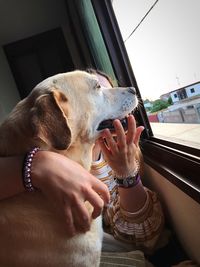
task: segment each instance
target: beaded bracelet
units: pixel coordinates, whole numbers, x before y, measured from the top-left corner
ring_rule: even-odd
[[[116,183],[119,187],[128,188],[136,186],[140,181],[141,180],[140,177],[139,173],[140,165],[138,160],[135,160],[136,166],[135,170],[128,175],[124,176],[126,175],[121,176],[117,175],[114,173],[114,179]]]
[[[120,175],[117,173],[113,171],[113,176],[119,179],[123,179],[127,177],[134,177],[139,173],[140,167],[139,161],[136,159],[135,160],[135,164],[136,166],[134,170],[133,171],[126,174]]]
[[[29,192],[33,192],[37,190],[33,185],[32,183],[31,176],[31,170],[33,158],[35,154],[39,151],[39,147],[35,147],[27,153],[24,159],[23,165],[22,176],[23,184],[25,189]]]

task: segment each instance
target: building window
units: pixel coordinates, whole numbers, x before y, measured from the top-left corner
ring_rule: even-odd
[[[195,89],[193,88],[191,88],[190,91],[191,93],[195,93]]]
[[[174,94],[174,98],[177,98],[177,94]]]

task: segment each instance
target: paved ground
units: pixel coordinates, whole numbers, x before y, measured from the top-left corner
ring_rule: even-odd
[[[192,147],[199,148],[200,150],[200,124],[194,124],[174,123],[151,123],[151,126],[155,137],[161,138],[173,141],[178,143],[185,144]]]

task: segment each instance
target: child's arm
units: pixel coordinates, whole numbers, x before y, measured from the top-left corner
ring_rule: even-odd
[[[150,191],[149,189],[145,188],[140,180],[136,185],[125,188],[118,186],[117,191],[118,192],[112,200],[109,206],[105,211],[104,216],[104,222],[115,238],[132,244],[139,248],[143,249],[146,251],[152,250],[157,242],[163,229],[164,219],[162,208],[155,192]],[[143,127],[136,128],[136,124],[133,116],[129,116],[128,121],[128,132],[125,133],[121,124],[117,119],[114,123],[117,138],[113,138],[109,130],[106,130],[103,134],[103,138],[105,138],[107,145],[105,143],[103,139],[100,139],[100,145],[104,155],[108,163],[113,170],[113,174],[123,179],[137,172],[137,160],[142,164],[138,156],[139,147],[138,144]]]
[[[105,143],[103,138],[100,139],[100,145],[105,158],[108,163],[113,170],[116,177],[120,177],[121,179],[129,177],[134,172],[137,167],[136,162],[139,148],[138,145],[141,133],[144,128],[140,127],[136,128],[136,123],[134,118],[131,114],[128,118],[128,131],[126,135],[124,130],[119,120],[114,120],[114,125],[117,137],[115,140],[112,135],[108,129],[104,130],[103,137],[106,139],[107,145]],[[120,199],[120,204],[122,208],[130,212],[134,212],[143,207],[147,197],[145,189],[140,181],[137,185],[127,188],[119,187]]]

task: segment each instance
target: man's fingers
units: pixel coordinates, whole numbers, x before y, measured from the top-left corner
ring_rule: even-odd
[[[99,194],[97,194],[98,197],[98,199],[100,194],[101,198],[101,200],[102,198],[106,206],[109,203],[110,199],[110,193],[108,188],[106,184],[105,184],[101,181],[97,179],[95,179],[92,185],[92,189]]]
[[[99,201],[98,205],[95,205],[93,206],[94,208],[92,215],[93,220],[94,219],[101,215],[102,211],[103,211],[104,203],[102,199],[101,200],[101,204]]]
[[[72,212],[74,220],[74,224],[77,231],[84,232],[88,231],[90,229],[91,219],[87,208],[86,207],[84,202],[80,200],[78,204],[77,202],[77,205],[73,207]]]
[[[70,237],[74,236],[76,234],[76,230],[74,224],[73,216],[72,215],[71,208],[67,206],[67,208],[65,205],[64,210],[65,221],[67,230],[67,235]]]
[[[108,204],[109,200],[109,192],[108,194],[103,191],[102,192],[98,190],[96,194],[95,190],[96,189],[92,190],[93,189],[89,190],[87,199],[93,207],[94,209],[92,215],[92,216],[94,219],[100,215],[102,211],[105,204]]]

